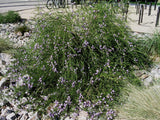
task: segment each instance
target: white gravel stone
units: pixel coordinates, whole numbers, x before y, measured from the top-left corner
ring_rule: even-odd
[[[14,113],[10,113],[12,114],[7,115],[6,119],[9,120],[14,120],[12,118],[17,114]]]
[[[153,84],[153,78],[150,76],[144,80],[144,85],[147,86],[149,86],[152,82]]]
[[[0,90],[2,86],[3,88],[4,86],[3,85],[7,80],[7,78],[3,77],[0,81]]]
[[[80,111],[78,118],[78,120],[87,120],[88,118],[88,113],[84,111]]]
[[[30,118],[27,120],[38,120],[37,112],[35,113],[31,113],[31,116],[29,112],[29,114]]]
[[[6,108],[1,110],[1,116],[6,116],[10,114],[11,113],[7,113],[9,112],[7,111],[12,109],[10,107],[6,107]]]
[[[20,120],[27,120],[29,118],[28,113],[29,112],[25,111],[21,110],[23,111],[19,112],[20,118]]]

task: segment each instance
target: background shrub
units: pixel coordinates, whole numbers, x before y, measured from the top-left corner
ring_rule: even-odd
[[[9,11],[9,12],[1,14],[0,15],[0,23],[14,23],[22,21],[21,20],[21,18],[18,13],[17,13],[13,11]]]
[[[4,17],[0,12],[0,23],[2,23],[4,19]]]
[[[15,92],[20,98],[25,96],[29,98],[29,102],[35,107],[32,108],[45,113],[45,108],[52,105],[53,109],[50,112],[50,117],[55,118],[59,117],[62,115],[69,115],[70,112],[84,110],[88,111],[91,118],[103,115],[108,119],[114,119],[115,114],[111,107],[116,101],[120,91],[125,85],[128,82],[141,85],[139,79],[130,80],[128,79],[132,76],[133,64],[141,68],[150,63],[147,56],[136,47],[128,28],[124,23],[120,16],[114,13],[117,8],[112,8],[107,4],[104,5],[96,5],[84,8],[76,11],[68,12],[61,14],[56,14],[46,13],[37,18],[36,30],[35,35],[35,40],[25,49],[21,49],[19,53],[15,55],[16,61],[11,72],[13,79],[20,80],[27,74],[27,79],[25,76],[24,84],[15,87]]]

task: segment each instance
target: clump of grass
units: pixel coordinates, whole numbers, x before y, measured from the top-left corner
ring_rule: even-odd
[[[86,110],[88,113],[90,118],[95,118],[103,115],[105,119],[114,119],[115,113],[111,107],[118,101],[117,97],[127,82],[134,83],[132,84],[140,85],[140,81],[137,79],[128,80],[133,75],[131,72],[134,64],[140,68],[142,68],[150,63],[148,56],[137,47],[124,21],[114,13],[119,10],[113,6],[98,4],[87,8],[63,14],[60,13],[56,15],[49,13],[41,14],[37,19],[35,37],[36,35],[34,42],[29,44],[25,49],[21,49],[15,56],[16,60],[10,74],[14,75],[12,79],[16,79],[17,82],[27,74],[28,76],[22,85],[14,87],[16,95],[20,98],[26,96],[29,100],[28,102],[34,106],[32,110],[37,110],[43,113],[47,114],[46,109],[49,106],[53,106],[49,113],[50,117],[56,119],[62,116],[70,115],[71,112],[77,112],[81,110]]]
[[[155,85],[146,89],[147,88],[137,88],[133,86],[130,86],[128,95],[128,99],[126,103],[119,108],[119,115],[118,113],[119,119],[134,120],[159,120],[160,118],[160,107],[159,103],[160,99],[160,89],[159,85]]]
[[[14,23],[21,22],[21,18],[19,14],[13,11],[9,11],[6,13],[0,14],[0,23]]]
[[[148,54],[152,56],[156,56],[160,57],[160,33],[158,32],[155,33],[150,37],[145,38],[145,41],[144,39],[142,43],[143,47],[143,50],[147,52]]]
[[[31,30],[27,25],[23,24],[24,25],[21,25],[15,28],[15,31],[16,33],[21,32],[23,36],[25,32],[30,32]]]
[[[0,38],[0,53],[8,51],[12,49],[13,49],[13,44],[11,42],[10,43],[8,39],[6,39]]]

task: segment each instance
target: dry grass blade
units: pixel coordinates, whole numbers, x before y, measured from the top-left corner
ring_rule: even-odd
[[[9,43],[9,40],[1,38],[0,39],[0,53],[8,50],[13,49],[13,47],[11,43],[10,41]]]
[[[159,120],[160,118],[160,103],[159,105],[160,97],[160,87],[159,85],[155,85],[147,89],[143,89],[141,90],[134,87],[133,86],[131,87],[130,88],[132,92],[129,95],[127,103],[119,109],[120,113],[119,114],[119,119],[123,119],[122,118],[129,120]]]

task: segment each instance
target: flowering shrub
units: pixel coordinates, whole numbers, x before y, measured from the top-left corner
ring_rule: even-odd
[[[128,79],[131,75],[130,71],[134,65],[141,67],[149,63],[146,55],[139,51],[139,49],[135,46],[128,28],[120,17],[114,13],[112,9],[116,10],[105,5],[95,5],[79,10],[61,14],[54,14],[48,13],[42,14],[37,19],[36,29],[34,42],[14,56],[18,59],[17,60],[12,68],[11,73],[13,77],[12,78],[17,80],[17,82],[24,78],[23,84],[15,87],[15,92],[20,98],[25,96],[29,98],[35,110],[46,112],[53,118],[59,118],[62,116],[66,116],[73,112],[77,113],[81,110],[86,110],[90,118],[92,119],[96,117],[103,116],[109,120],[114,118],[116,114],[112,108],[120,91],[125,85],[126,82],[136,83],[140,84],[140,80],[130,81]],[[47,107],[52,108],[47,111]],[[22,77],[28,75],[28,77]]]

